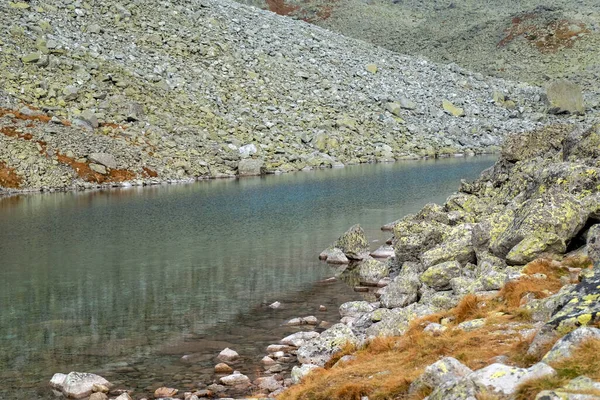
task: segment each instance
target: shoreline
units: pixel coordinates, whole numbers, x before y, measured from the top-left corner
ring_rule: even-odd
[[[13,189],[0,187],[0,199],[14,196],[29,195],[39,195],[55,193],[84,192],[90,192],[117,189],[152,187],[172,185],[192,184],[198,182],[207,182],[219,180],[235,180],[271,176],[284,175],[307,172],[379,164],[388,164],[405,163],[423,161],[431,161],[445,159],[463,159],[499,155],[501,151],[495,150],[488,152],[483,152],[471,154],[465,153],[444,154],[434,157],[420,157],[400,159],[393,161],[355,163],[336,166],[307,168],[298,170],[269,172],[259,175],[229,175],[192,177],[180,180],[172,179],[158,180],[154,178],[143,180],[138,180],[119,182],[113,182],[105,184],[95,184],[89,183],[66,187],[47,188]]]

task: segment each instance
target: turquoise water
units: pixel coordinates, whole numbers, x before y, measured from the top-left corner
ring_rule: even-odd
[[[264,346],[289,333],[281,324],[286,318],[315,314],[318,305],[327,303],[329,312],[317,315],[335,322],[337,305],[360,296],[342,283],[318,284],[333,271],[317,259],[318,253],[354,223],[361,223],[376,248],[390,235],[379,230],[381,225],[417,210],[428,202],[441,202],[458,187],[461,178],[473,179],[494,162],[493,157],[480,157],[369,165],[239,180],[223,180],[181,185],[123,189],[84,193],[62,193],[0,198],[0,381],[0,398],[43,398],[49,393],[45,385],[54,372],[84,371],[98,372],[141,395],[158,383],[190,387],[209,382],[215,355],[228,345],[244,356],[246,370],[264,354]],[[272,312],[266,306],[277,299],[286,305],[284,310]],[[181,356],[192,356],[182,363]]]

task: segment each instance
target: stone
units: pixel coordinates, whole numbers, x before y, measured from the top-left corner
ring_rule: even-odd
[[[291,372],[291,377],[293,384],[297,384],[303,380],[312,370],[320,368],[319,367],[319,366],[311,364],[304,364],[301,366],[294,366]]]
[[[245,375],[244,375],[237,371],[236,370],[233,374],[220,378],[219,382],[227,386],[232,386],[249,384],[250,383],[250,379]]]
[[[442,105],[443,109],[449,114],[455,117],[461,117],[465,116],[465,113],[463,108],[457,107],[451,102],[447,100],[443,100]]]
[[[544,363],[538,363],[527,369],[508,366],[500,363],[495,363],[470,374],[467,377],[476,383],[496,393],[503,395],[512,395],[516,390],[519,384],[528,380],[553,376],[557,373],[553,368]]]
[[[106,386],[101,384],[94,384],[92,387],[92,392],[97,392],[108,393],[110,389]]]
[[[426,367],[424,372],[410,385],[409,393],[414,393],[424,388],[434,389],[450,381],[459,381],[474,371],[472,370],[454,358],[450,357],[446,357]]]
[[[353,301],[347,302],[342,304],[339,308],[339,312],[341,317],[357,317],[363,314],[371,312],[376,308],[370,303],[366,301]]]
[[[283,345],[287,345],[297,347],[301,346],[308,341],[317,337],[321,335],[317,332],[311,331],[305,332],[298,332],[285,337],[280,341]]]
[[[220,361],[225,362],[229,362],[237,360],[240,356],[237,352],[229,348],[225,348],[227,349],[222,350],[217,357]]]
[[[67,376],[66,374],[59,373],[55,373],[57,374],[54,374],[49,383],[49,385],[53,388],[61,391],[64,385],[64,382]]]
[[[340,265],[344,265],[349,263],[350,261],[349,260],[341,249],[338,248],[334,248],[329,251],[327,255],[326,262],[329,264]]]
[[[383,245],[374,251],[370,253],[371,257],[381,259],[386,259],[394,256],[395,254],[393,247],[389,245]]]
[[[369,257],[360,262],[355,268],[357,272],[357,275],[361,284],[373,285],[377,285],[378,282],[389,274],[389,270],[388,266],[384,263],[373,258]]]
[[[371,72],[369,73],[376,74],[378,72],[378,68],[376,64],[370,63],[372,64],[367,64],[365,67],[366,71]]]
[[[92,153],[88,155],[88,160],[93,163],[100,164],[110,169],[117,169],[117,163],[115,158],[112,154],[106,153]]]
[[[277,301],[273,302],[273,303],[269,305],[269,308],[274,309],[278,309],[282,307],[282,304],[278,301]]]
[[[256,379],[255,383],[258,387],[260,389],[265,390],[269,392],[273,392],[281,388],[283,383],[279,381],[272,376],[268,377],[261,377]]]
[[[24,63],[35,63],[39,61],[41,57],[41,54],[37,52],[33,52],[23,56],[21,59],[23,62]]]
[[[99,173],[103,175],[107,175],[108,173],[108,172],[105,166],[100,164],[90,163],[89,166],[93,171]]]
[[[369,244],[363,229],[357,224],[348,229],[336,242],[333,247],[341,249],[348,258],[354,260],[362,260],[369,254]]]
[[[131,396],[127,393],[122,393],[122,394],[115,398],[114,400],[132,400]],[[192,400],[191,398],[188,400]]]
[[[171,388],[165,387],[161,387],[156,389],[154,393],[154,397],[158,399],[163,398],[169,398],[174,396],[178,394],[178,389]]]
[[[426,268],[449,261],[456,261],[461,265],[468,263],[472,263],[476,261],[475,251],[473,244],[472,225],[466,224],[454,228],[444,241],[438,245],[424,252],[420,258],[425,268]]]
[[[301,346],[297,352],[298,361],[304,364],[312,364],[323,367],[327,361],[347,343],[354,344],[358,344],[358,339],[349,327],[343,324],[339,323],[324,331],[320,336],[310,340]]]
[[[392,280],[386,288],[380,299],[382,306],[388,308],[404,307],[418,300],[418,291],[421,284],[418,275],[412,271],[402,273]]]
[[[70,398],[79,399],[89,397],[92,393],[92,389],[94,385],[103,385],[110,388],[112,385],[105,379],[99,375],[88,373],[70,372],[65,378],[60,388],[65,396]],[[60,377],[56,377],[56,381],[60,381]]]
[[[434,289],[439,290],[443,290],[450,289],[450,281],[454,278],[459,277],[461,273],[461,267],[459,262],[455,261],[448,261],[433,266],[427,269],[420,277],[421,282]]]
[[[255,176],[264,175],[265,171],[264,161],[259,159],[253,159],[247,158],[249,159],[243,159],[239,161],[238,166],[238,176]]]
[[[215,373],[222,373],[231,374],[233,371],[233,369],[228,365],[224,363],[220,363],[216,365],[214,369]]]
[[[97,393],[92,393],[92,394],[89,398],[89,400],[108,400],[108,396],[104,393],[100,392],[95,392]]]
[[[484,318],[480,318],[482,319],[476,319],[465,321],[459,324],[458,324],[456,328],[464,331],[467,332],[473,331],[478,329],[484,326],[486,322]]]
[[[257,153],[257,148],[255,144],[250,144],[242,146],[238,149],[238,150],[241,156],[244,157],[249,157],[252,155]]]
[[[547,354],[543,357],[542,362],[549,364],[550,363],[561,361],[571,356],[572,350],[585,341],[589,339],[593,339],[600,340],[600,329],[589,327],[580,327],[558,340]]]
[[[578,114],[582,115],[585,113],[585,109],[582,91],[578,85],[565,80],[560,80],[550,84],[547,89],[546,92],[549,103],[549,112],[555,114],[560,114],[564,113],[571,114]]]
[[[589,228],[587,236],[586,247],[588,256],[592,261],[596,263],[600,262],[600,224],[596,224]]]
[[[438,336],[448,330],[448,328],[438,323],[430,323],[422,330],[426,333],[427,333],[432,336]]]
[[[261,363],[264,365],[269,367],[275,365],[276,363],[272,358],[268,356],[264,356],[261,360]]]

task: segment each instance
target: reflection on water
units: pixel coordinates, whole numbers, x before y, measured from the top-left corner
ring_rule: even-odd
[[[95,371],[120,368],[126,384],[141,378],[135,372],[152,370],[152,378],[168,382],[176,369],[199,374],[204,367],[182,366],[177,360],[190,348],[211,358],[224,341],[243,347],[245,343],[268,343],[280,321],[275,324],[260,305],[283,298],[295,305],[304,292],[324,302],[328,290],[313,284],[332,273],[330,269],[316,260],[319,252],[356,221],[361,223],[372,240],[383,241],[386,237],[379,227],[432,201],[441,202],[457,188],[460,178],[472,179],[495,160],[490,157],[371,165],[258,178],[201,182],[192,184],[79,193],[67,193],[0,198],[0,377],[4,391],[43,386],[52,373],[78,370]],[[342,301],[358,296],[342,285],[336,285],[334,299]],[[211,347],[206,340],[218,340],[226,330],[234,334]],[[305,309],[290,307],[285,313],[302,313]]]

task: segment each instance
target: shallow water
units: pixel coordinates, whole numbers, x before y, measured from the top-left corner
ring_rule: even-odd
[[[280,325],[290,317],[312,315],[336,323],[338,304],[361,297],[342,282],[318,283],[334,271],[317,259],[318,253],[355,222],[361,223],[376,248],[390,235],[379,230],[381,225],[417,210],[428,202],[441,202],[458,187],[460,178],[473,179],[494,161],[493,156],[369,165],[239,180],[223,180],[180,185],[112,190],[84,193],[66,193],[0,198],[0,383],[0,399],[50,398],[46,383],[54,372],[82,371],[99,373],[125,388],[133,388],[140,395],[161,384],[192,388],[211,381],[215,355],[226,346],[236,349],[244,358],[237,367],[252,375],[267,345],[296,330]],[[266,306],[277,299],[286,307],[273,312]],[[316,311],[320,303],[329,307],[327,312]]]

